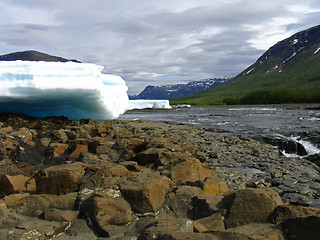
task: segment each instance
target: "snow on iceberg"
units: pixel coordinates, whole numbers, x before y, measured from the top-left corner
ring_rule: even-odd
[[[169,100],[129,100],[128,105],[128,110],[141,109],[171,109],[171,107],[169,103]]]
[[[0,112],[11,112],[22,113],[34,116],[42,117],[47,116],[65,116],[71,119],[92,118],[104,120],[114,119],[118,117],[126,111],[128,104],[127,86],[121,77],[107,74],[102,74],[103,67],[94,64],[69,62],[47,62],[19,61],[0,61]]]

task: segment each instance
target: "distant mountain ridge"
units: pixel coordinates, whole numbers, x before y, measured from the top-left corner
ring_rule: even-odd
[[[279,42],[271,47],[250,66],[243,71],[230,81],[216,88],[210,89],[201,93],[176,100],[176,103],[200,104],[236,104],[265,103],[317,102],[320,102],[320,25],[319,25],[294,34],[290,37]]]
[[[186,84],[165,85],[163,86],[147,86],[139,95],[135,96],[131,96],[131,98],[138,99],[170,99],[182,97],[192,95],[211,88],[218,86],[223,83],[227,82],[230,78],[214,78],[212,79],[205,79],[198,81],[193,81]]]
[[[27,50],[29,51],[16,52],[3,55],[0,55],[0,61],[14,61],[18,60],[29,61],[37,61],[56,62],[75,62],[80,63],[80,62],[74,59],[71,59],[71,60],[60,57],[54,56],[36,51],[32,50]]]

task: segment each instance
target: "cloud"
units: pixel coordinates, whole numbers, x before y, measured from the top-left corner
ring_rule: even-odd
[[[17,51],[29,49],[33,49],[68,58],[75,58],[83,62],[91,62],[105,66],[105,72],[120,75],[126,80],[130,93],[139,93],[147,85],[158,85],[180,83],[203,78],[230,75],[236,75],[255,61],[264,51],[279,41],[298,31],[318,24],[320,4],[315,0],[311,1],[285,0],[281,1],[267,0],[263,1],[251,0],[187,0],[183,1],[173,0],[164,0],[160,1],[152,0],[115,0],[105,1],[101,0],[81,1],[72,0],[64,1],[48,0],[44,1],[32,0],[5,0],[0,3],[0,52]]]

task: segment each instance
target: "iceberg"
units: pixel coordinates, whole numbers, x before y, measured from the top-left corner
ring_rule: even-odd
[[[127,93],[128,89],[125,82],[121,77],[102,73],[103,67],[98,65],[87,63],[65,62],[24,61],[19,60],[15,61],[0,61],[0,112],[13,112],[26,114],[39,117],[52,116],[65,116],[71,119],[78,120],[82,118],[92,118],[104,120],[116,119],[127,110],[129,101]]]
[[[169,101],[170,100],[129,100],[127,110],[131,110],[138,109],[136,110],[145,109],[171,109],[171,107]]]

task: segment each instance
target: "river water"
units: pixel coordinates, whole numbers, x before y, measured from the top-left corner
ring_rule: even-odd
[[[131,120],[137,119],[150,120],[158,122],[166,122],[178,124],[196,125],[201,126],[208,130],[208,133],[214,134],[218,132],[225,134],[241,135],[260,140],[267,138],[272,139],[277,139],[281,138],[296,141],[303,145],[309,155],[320,153],[320,110],[304,108],[273,107],[232,107],[225,106],[221,107],[202,107],[180,108],[174,108],[170,110],[153,110],[131,111],[127,112],[118,119]]]

